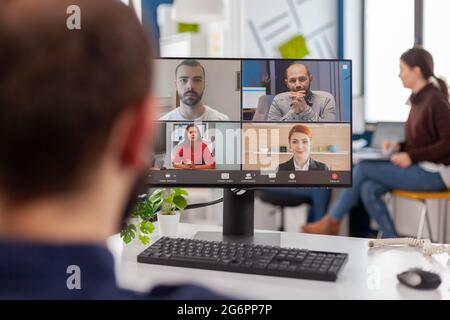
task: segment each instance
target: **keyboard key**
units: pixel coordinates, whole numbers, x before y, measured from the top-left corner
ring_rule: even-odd
[[[253,268],[260,269],[265,269],[267,266],[267,264],[263,263],[254,263],[253,266]]]
[[[217,263],[218,260],[214,258],[210,257],[205,257],[199,256],[201,257],[195,256],[179,256],[175,255],[171,257],[171,260],[185,261],[197,262],[212,263]]]
[[[297,267],[296,265],[290,265],[286,268],[290,271],[295,271]]]

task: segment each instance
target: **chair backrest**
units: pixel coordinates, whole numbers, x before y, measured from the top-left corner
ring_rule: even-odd
[[[267,120],[269,110],[275,95],[266,95],[259,97],[258,102],[255,113],[252,120],[258,121],[262,121]]]

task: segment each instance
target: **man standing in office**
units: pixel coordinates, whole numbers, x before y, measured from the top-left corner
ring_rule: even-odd
[[[225,121],[230,120],[228,116],[202,103],[202,99],[205,88],[205,69],[197,60],[184,60],[176,67],[175,71],[176,85],[178,94],[180,98],[180,106],[160,118],[160,120],[175,120],[198,121]]]
[[[118,288],[116,284],[113,256],[106,247],[107,237],[117,232],[121,225],[129,199],[135,199],[131,191],[148,166],[152,133],[153,96],[147,91],[151,86],[151,48],[140,24],[132,10],[118,1],[104,0],[16,0],[2,3],[0,11],[0,137],[0,294],[1,299],[215,299],[222,296],[195,285],[158,286],[145,295]],[[69,30],[66,23],[68,6],[77,5],[81,10],[81,28]]]
[[[330,93],[322,91],[312,91],[310,88],[313,77],[308,69],[305,65],[298,63],[293,63],[286,69],[285,76],[285,83],[290,91],[281,93],[275,96],[270,107],[268,117],[268,121],[302,121],[306,122],[331,121],[336,121],[336,114],[335,99]]]

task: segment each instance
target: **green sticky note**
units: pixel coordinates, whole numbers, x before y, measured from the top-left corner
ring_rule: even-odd
[[[199,31],[199,24],[177,23],[177,31],[178,33],[189,32],[198,33]]]
[[[302,35],[297,35],[292,38],[278,47],[279,52],[280,52],[282,57],[288,59],[299,59],[303,58],[309,54],[309,51],[307,47],[305,37]]]

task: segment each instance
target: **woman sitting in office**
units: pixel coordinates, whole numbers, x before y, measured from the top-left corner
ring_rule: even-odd
[[[447,190],[450,186],[450,109],[448,88],[445,82],[434,75],[434,64],[431,54],[422,48],[412,48],[404,53],[400,59],[400,77],[404,87],[411,89],[411,95],[409,101],[411,107],[408,119],[405,125],[405,142],[397,143],[386,141],[383,147],[385,151],[393,151],[390,161],[382,162],[362,162],[353,169],[353,187],[343,191],[329,214],[317,222],[309,224],[303,226],[303,232],[336,235],[339,231],[340,222],[347,212],[358,203],[359,196],[370,216],[376,220],[384,237],[394,237],[398,236],[388,210],[382,199],[383,195],[394,189],[421,192],[433,192]]]
[[[175,169],[187,169],[192,170],[211,169],[215,169],[215,161],[206,143],[202,141],[199,128],[193,124],[189,124],[186,128],[183,142],[178,147],[172,160],[172,164]]]
[[[312,141],[312,132],[308,126],[302,125],[294,125],[289,132],[288,139],[290,148],[293,153],[293,157],[286,162],[280,164],[277,171],[299,171],[322,170],[328,170],[327,166],[324,163],[314,160],[310,157]]]

